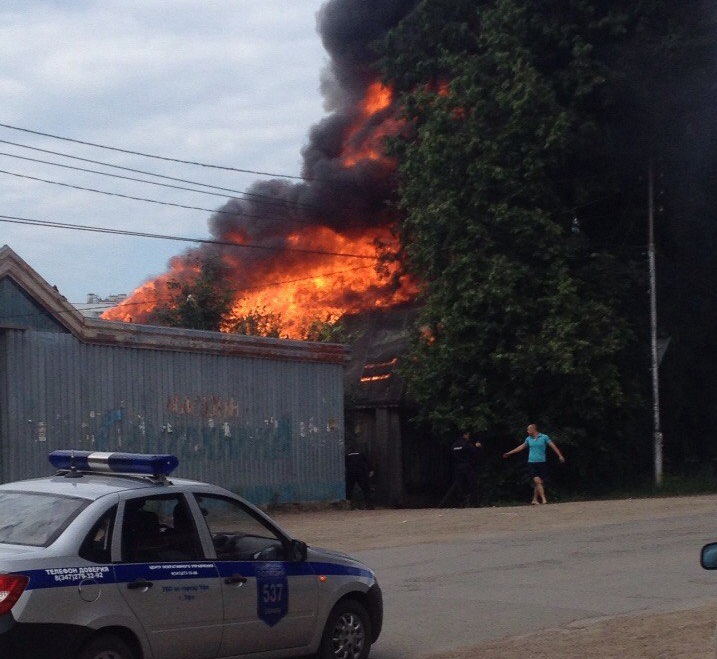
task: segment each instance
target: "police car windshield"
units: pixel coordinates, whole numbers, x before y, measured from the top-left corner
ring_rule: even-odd
[[[89,502],[83,499],[46,494],[8,491],[0,491],[0,544],[10,544],[34,546],[49,546]]]

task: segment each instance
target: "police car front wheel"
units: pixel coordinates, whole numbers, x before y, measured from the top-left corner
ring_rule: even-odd
[[[364,606],[356,600],[348,599],[338,602],[329,616],[327,621],[317,659],[367,659],[370,651],[371,641],[371,633],[370,620]]]
[[[113,634],[101,634],[91,639],[79,652],[76,659],[136,659],[136,655],[123,639]]]

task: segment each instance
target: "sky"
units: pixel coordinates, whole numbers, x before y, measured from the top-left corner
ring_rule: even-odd
[[[5,0],[0,9],[0,216],[198,238],[210,238],[207,222],[212,210],[220,208],[229,197],[195,193],[118,179],[116,175],[145,178],[149,177],[38,151],[45,150],[240,191],[264,176],[197,167],[106,150],[35,134],[41,133],[148,154],[280,175],[300,175],[301,153],[309,128],[326,114],[318,87],[328,59],[316,30],[316,14],[325,0]],[[91,292],[100,296],[132,292],[140,283],[166,270],[169,259],[190,247],[189,243],[13,224],[0,219],[0,245],[8,245],[71,302],[84,303]],[[207,209],[191,210],[124,198],[117,194]],[[115,174],[103,176],[34,161],[40,160]],[[112,195],[72,188],[68,185],[104,191]]]

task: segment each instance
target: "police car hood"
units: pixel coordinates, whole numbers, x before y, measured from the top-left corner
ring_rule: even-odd
[[[323,562],[338,563],[346,565],[351,565],[359,567],[366,567],[365,565],[356,559],[344,553],[332,550],[310,546],[307,549],[307,560],[311,562]]]

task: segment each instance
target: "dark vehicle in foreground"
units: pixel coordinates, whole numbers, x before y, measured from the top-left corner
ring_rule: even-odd
[[[258,508],[220,486],[170,477],[178,462],[174,456],[70,451],[54,451],[49,458],[58,472],[53,476],[0,485],[0,657],[18,659],[229,659],[261,657],[267,659],[313,655],[321,659],[366,659],[382,628],[382,595],[373,570],[346,555],[310,547],[286,533]]]

